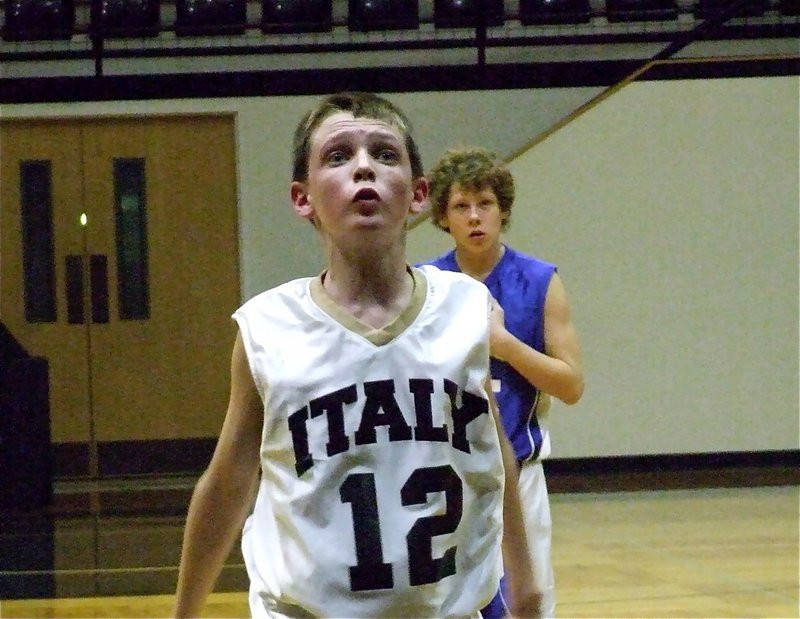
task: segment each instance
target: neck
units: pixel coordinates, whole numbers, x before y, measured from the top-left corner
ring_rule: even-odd
[[[457,247],[455,253],[456,260],[462,272],[480,281],[484,281],[492,271],[504,254],[506,247],[499,242],[485,251],[479,253],[467,251]]]
[[[342,306],[353,310],[370,306],[379,306],[384,308],[403,307],[408,303],[413,282],[408,273],[404,252],[389,251],[385,253],[353,254],[333,253],[329,255],[328,267],[324,281],[324,287],[333,300]]]

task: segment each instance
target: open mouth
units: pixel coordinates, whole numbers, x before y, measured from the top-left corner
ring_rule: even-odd
[[[358,191],[355,195],[353,199],[354,202],[371,201],[379,201],[380,197],[378,193],[374,189],[368,188],[363,188]]]
[[[485,234],[484,232],[480,231],[474,231],[469,234],[470,239],[471,238],[481,238],[486,235]]]

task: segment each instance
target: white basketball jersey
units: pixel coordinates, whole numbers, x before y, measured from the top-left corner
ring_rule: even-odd
[[[489,373],[488,332],[489,295],[486,287],[466,276],[427,267],[412,270],[416,286],[410,307],[385,329],[373,330],[342,311],[325,293],[319,277],[295,280],[254,297],[235,313],[251,369],[264,403],[264,426],[261,450],[262,478],[255,507],[244,528],[243,549],[251,582],[251,596],[270,613],[292,616],[356,617],[471,617],[495,595],[501,573],[502,496],[504,479],[497,428],[489,407],[485,385]]]

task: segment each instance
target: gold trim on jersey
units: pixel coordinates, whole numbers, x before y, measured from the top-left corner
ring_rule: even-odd
[[[361,336],[377,347],[388,344],[404,332],[414,321],[422,310],[427,294],[427,280],[423,272],[415,267],[407,266],[407,270],[413,281],[413,286],[411,299],[408,305],[391,323],[381,328],[375,328],[362,322],[341,308],[330,296],[323,286],[326,270],[311,281],[309,289],[312,300],[317,304],[320,309],[345,328]]]

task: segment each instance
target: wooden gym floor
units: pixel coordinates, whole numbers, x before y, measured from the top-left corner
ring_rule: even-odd
[[[798,543],[800,488],[793,486],[589,493],[555,493],[551,495],[554,527],[554,551],[559,617],[800,617]],[[137,516],[128,514],[95,520],[91,527],[83,517],[60,523],[56,531],[55,596],[45,599],[10,599],[0,602],[0,618],[169,617],[183,520],[174,516]],[[233,553],[217,592],[208,600],[204,617],[247,617],[246,580],[238,551]],[[86,554],[82,561],[104,566],[97,570],[71,568],[62,556],[71,552]],[[137,556],[139,564],[151,567],[125,567],[124,556]],[[10,578],[5,559],[0,578]],[[82,593],[100,591],[102,595]]]

